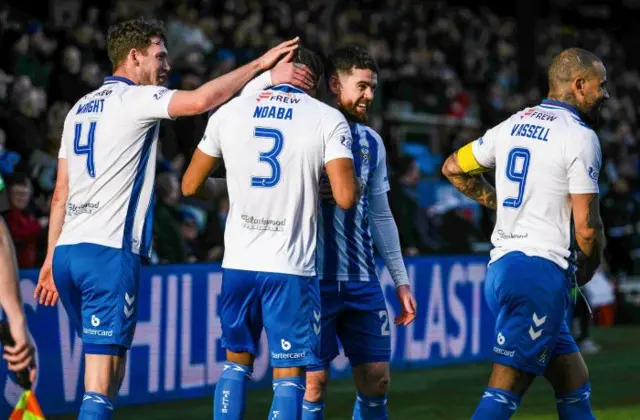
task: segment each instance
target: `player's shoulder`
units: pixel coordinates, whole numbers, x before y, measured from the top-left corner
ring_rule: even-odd
[[[343,114],[337,109],[313,97],[309,97],[311,103],[317,110],[318,114],[322,117],[323,121],[337,124],[342,122],[346,123],[346,120]]]
[[[380,146],[384,146],[384,144],[381,135],[375,130],[369,126],[367,125],[357,123],[357,128],[362,131],[366,135],[374,139]]]
[[[253,95],[247,95],[245,96],[238,96],[233,98],[214,110],[210,111],[208,115],[208,119],[210,122],[215,121],[224,121],[228,117],[232,117],[236,114],[236,110],[249,106],[253,106],[255,104],[255,100]]]
[[[535,114],[537,118],[548,121],[552,124],[559,124],[564,125],[564,128],[572,131],[571,135],[576,135],[585,137],[589,137],[597,136],[592,127],[585,121],[576,108],[570,105],[559,101],[544,99],[540,104],[522,111],[524,115],[531,115]]]

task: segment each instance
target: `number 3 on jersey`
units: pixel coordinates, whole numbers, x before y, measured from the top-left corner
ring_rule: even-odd
[[[82,123],[75,123],[74,150],[75,155],[87,155],[86,160],[86,164],[88,173],[91,178],[95,178],[94,153],[94,147],[95,131],[97,123],[98,122],[94,121],[90,123],[88,135],[86,144],[81,145],[82,127]]]
[[[267,177],[251,177],[251,183],[252,187],[270,188],[278,184],[281,176],[281,169],[280,162],[276,159],[282,151],[283,143],[283,136],[281,131],[273,128],[256,127],[254,131],[254,138],[263,138],[275,140],[273,146],[269,151],[260,153],[259,158],[259,162],[264,162],[270,165],[272,172],[271,176]]]
[[[503,207],[519,208],[523,201],[530,160],[530,153],[528,149],[524,148],[514,148],[509,153],[507,160],[506,175],[509,180],[518,184],[518,193],[517,197],[506,198],[503,203]]]

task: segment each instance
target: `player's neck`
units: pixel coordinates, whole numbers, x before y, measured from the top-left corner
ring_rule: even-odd
[[[114,71],[112,75],[116,77],[120,77],[125,78],[131,80],[134,84],[139,84],[139,81],[138,81],[136,76],[130,72],[129,72],[123,67],[119,67]]]
[[[550,91],[547,96],[548,99],[556,101],[565,103],[577,109],[578,109],[578,105],[576,100],[573,94],[569,92],[558,92],[556,91],[552,92]]]

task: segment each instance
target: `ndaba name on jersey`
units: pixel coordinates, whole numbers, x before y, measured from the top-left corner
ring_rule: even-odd
[[[351,137],[349,127],[341,113],[291,85],[280,85],[256,94],[238,97],[219,109],[210,119],[198,149],[210,156],[224,158],[230,206],[225,232],[225,253],[223,263],[224,268],[309,276],[316,275],[315,260],[317,229],[317,213],[319,181],[325,163],[336,158],[354,158],[350,149]],[[247,152],[257,150],[254,155]]]

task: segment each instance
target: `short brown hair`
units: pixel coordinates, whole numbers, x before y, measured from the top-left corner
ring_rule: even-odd
[[[563,84],[569,82],[578,74],[584,74],[594,71],[594,63],[601,62],[600,58],[591,52],[580,48],[568,48],[557,54],[553,59],[548,71],[548,81],[550,90],[556,90]]]
[[[157,37],[166,43],[166,30],[163,22],[155,20],[146,20],[141,17],[134,20],[125,21],[112,26],[108,29],[107,38],[107,45],[108,57],[112,64],[114,70],[125,60],[131,49],[135,49],[144,50],[149,47],[151,43],[151,39]]]

